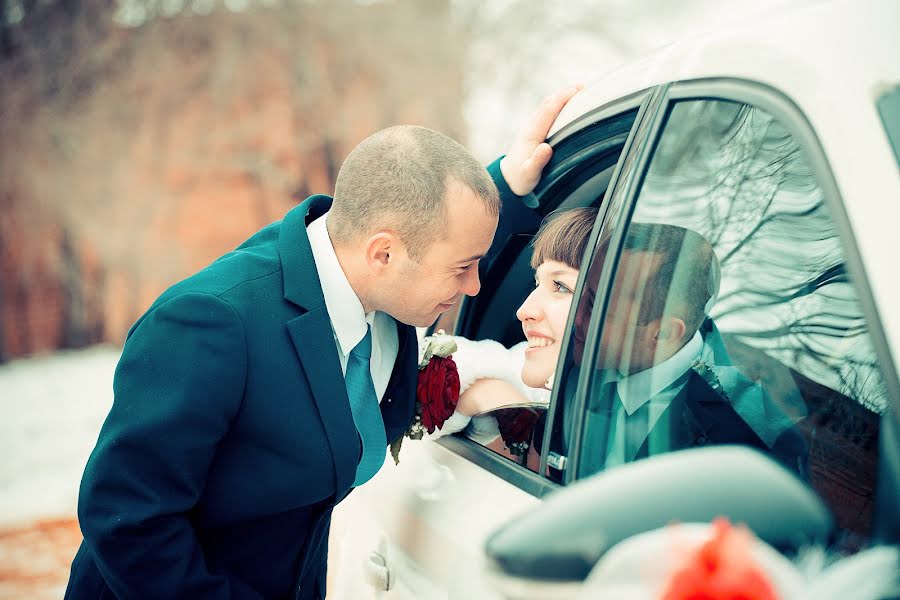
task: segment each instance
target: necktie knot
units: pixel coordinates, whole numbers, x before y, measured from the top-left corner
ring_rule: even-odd
[[[367,324],[367,330],[365,335],[355,347],[351,350],[350,354],[366,360],[371,359],[372,349],[371,329]]]

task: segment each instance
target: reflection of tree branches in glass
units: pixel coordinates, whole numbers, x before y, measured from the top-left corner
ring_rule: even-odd
[[[741,341],[766,352],[807,377],[855,399],[874,411],[882,412],[886,404],[886,394],[860,305],[845,268],[842,246],[833,221],[801,147],[784,128],[763,111],[730,101],[687,101],[674,106],[650,168],[634,219],[661,221],[687,226],[706,236],[716,250],[723,271],[719,298],[711,313],[721,327]]]

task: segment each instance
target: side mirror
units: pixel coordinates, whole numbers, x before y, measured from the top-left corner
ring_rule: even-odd
[[[728,517],[732,522],[745,524],[762,540],[784,552],[791,552],[804,545],[824,543],[830,538],[834,528],[832,516],[822,501],[801,480],[759,451],[739,446],[718,446],[685,450],[650,458],[600,473],[552,494],[537,508],[495,531],[486,542],[486,553],[497,580],[519,590],[523,578],[538,586],[545,584],[563,585],[583,581],[599,558],[613,545],[636,534],[656,529],[672,522],[709,522],[718,516]]]

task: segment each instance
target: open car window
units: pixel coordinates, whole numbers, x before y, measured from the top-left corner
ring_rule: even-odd
[[[839,546],[848,551],[868,543],[871,532],[880,415],[888,409],[887,393],[857,291],[846,267],[846,251],[811,165],[808,151],[781,122],[762,109],[730,100],[686,99],[671,104],[630,214],[605,223],[594,252],[576,314],[575,350],[569,359],[587,397],[575,402],[575,384],[565,394],[561,421],[551,448],[562,456],[577,448],[574,467],[577,479],[649,456],[708,444],[742,444],[757,448],[809,483],[833,511],[840,531]],[[566,422],[582,424],[574,431]]]
[[[489,260],[483,261],[482,288],[477,297],[466,297],[456,328],[458,334],[474,340],[492,339],[508,347],[525,339],[514,313],[533,288],[533,271],[530,265],[531,251],[530,243],[542,220],[555,211],[590,206],[599,206],[608,188],[638,114],[638,108],[631,108],[611,117],[590,124],[555,144],[553,157],[543,172],[541,181],[533,194],[523,199],[528,211],[516,207],[516,219],[504,218],[506,229],[497,233]],[[511,211],[512,207],[504,207],[503,211]]]
[[[476,297],[465,300],[455,323],[443,322],[441,327],[454,329],[456,334],[474,341],[493,341],[512,351],[498,356],[494,346],[488,360],[515,363],[520,366],[502,370],[510,378],[515,378],[523,359],[525,336],[516,312],[535,287],[535,273],[530,264],[532,253],[531,243],[541,221],[552,213],[585,207],[599,208],[608,190],[638,115],[636,100],[613,116],[593,119],[554,145],[554,156],[544,171],[541,182],[532,195],[524,200],[528,211],[506,231],[498,232],[498,250],[486,263],[486,270],[482,275],[482,289]],[[458,437],[471,441],[537,473],[549,394],[531,393],[528,406],[505,408],[476,418]]]

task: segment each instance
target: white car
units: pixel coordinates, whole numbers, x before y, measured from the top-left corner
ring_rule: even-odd
[[[428,442],[405,442],[398,467],[387,463],[378,477],[347,500],[366,509],[346,526],[345,548],[334,562],[335,598],[360,573],[377,598],[436,598],[575,597],[593,564],[616,542],[672,521],[708,521],[721,514],[746,523],[764,540],[788,554],[801,545],[818,544],[848,555],[876,543],[900,543],[900,211],[900,1],[824,1],[760,22],[666,47],[648,58],[615,71],[580,92],[564,109],[548,138],[555,152],[536,190],[519,206],[504,206],[511,227],[497,233],[497,253],[483,265],[483,291],[463,304],[452,330],[471,339],[494,339],[509,347],[525,338],[513,312],[533,287],[529,241],[543,217],[555,210],[587,205],[600,207],[568,321],[590,320],[578,361],[571,333],[564,342],[551,402],[529,438],[540,463],[512,460],[459,434]],[[790,428],[802,437],[801,466],[793,477],[762,452],[725,446],[702,449],[650,449],[647,459],[605,468],[590,457],[597,370],[587,368],[608,323],[606,308],[618,292],[613,283],[624,239],[635,222],[672,224],[697,231],[712,243],[721,267],[720,292],[706,312],[721,334],[734,372],[764,391],[764,401],[738,412],[757,427]],[[596,252],[606,239],[611,252]],[[702,435],[688,445],[707,443]]]

